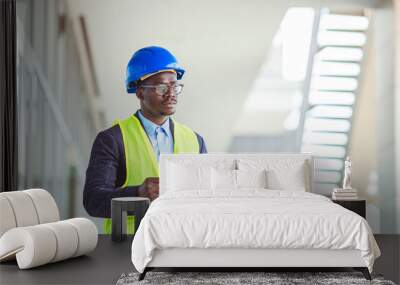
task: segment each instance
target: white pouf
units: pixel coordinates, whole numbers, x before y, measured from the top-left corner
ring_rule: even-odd
[[[59,221],[59,213],[58,208],[52,196],[46,191],[42,189],[29,189],[31,190],[8,192],[0,193],[0,262],[9,260],[16,259],[20,269],[26,269],[83,255],[95,249],[98,239],[98,234],[97,229],[93,222],[85,218],[75,218],[63,221]]]

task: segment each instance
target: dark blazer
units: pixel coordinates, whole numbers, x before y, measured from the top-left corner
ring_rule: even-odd
[[[86,178],[83,195],[83,204],[89,215],[96,217],[109,218],[111,210],[111,199],[117,197],[127,197],[138,196],[138,189],[140,185],[121,188],[126,178],[126,166],[125,153],[121,131],[118,124],[99,133],[94,141],[92,149],[89,164],[86,173]],[[196,133],[200,148],[200,153],[207,153],[206,146],[204,140],[200,135]],[[174,125],[172,119],[169,126],[173,135]],[[138,117],[136,112],[135,116]]]

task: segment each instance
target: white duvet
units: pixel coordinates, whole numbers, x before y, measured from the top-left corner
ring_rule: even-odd
[[[334,203],[324,196],[305,192],[249,189],[231,192],[219,192],[217,197],[203,192],[200,197],[198,191],[188,191],[167,193],[155,200],[151,205],[142,221],[134,238],[132,246],[132,261],[136,269],[141,273],[152,258],[155,249],[176,248],[259,248],[346,249],[359,249],[367,267],[372,272],[374,260],[380,256],[380,252],[369,226],[365,219],[354,213]]]

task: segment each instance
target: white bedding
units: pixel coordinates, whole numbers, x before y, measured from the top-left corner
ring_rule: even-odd
[[[176,248],[260,248],[343,249],[359,249],[367,267],[372,272],[374,260],[380,256],[380,252],[369,226],[365,219],[354,213],[332,202],[327,198],[320,195],[305,192],[256,189],[243,190],[237,191],[219,191],[219,198],[214,193],[198,195],[198,191],[190,191],[166,193],[154,201],[141,222],[132,244],[132,261],[136,269],[141,273],[152,258],[155,249]]]

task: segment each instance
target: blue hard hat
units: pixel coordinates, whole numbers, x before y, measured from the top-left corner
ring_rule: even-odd
[[[176,59],[169,51],[164,48],[156,46],[149,46],[151,47],[146,47],[139,50],[134,53],[127,66],[126,77],[126,88],[128,93],[136,93],[136,81],[146,76],[162,71],[169,71],[167,70],[175,71],[177,75],[177,79],[180,80],[182,77],[185,71],[178,63]]]

